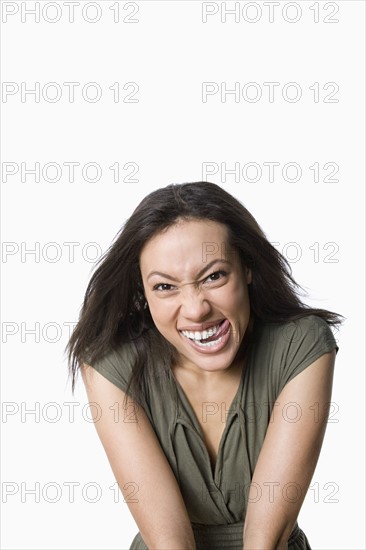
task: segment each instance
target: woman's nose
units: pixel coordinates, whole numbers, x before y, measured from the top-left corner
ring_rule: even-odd
[[[210,312],[211,308],[210,304],[203,292],[199,289],[193,287],[188,289],[188,285],[181,294],[181,314],[187,319],[194,321],[199,321],[206,316]]]

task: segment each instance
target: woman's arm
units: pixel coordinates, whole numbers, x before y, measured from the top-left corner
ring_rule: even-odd
[[[195,549],[194,537],[187,511],[176,480],[150,423],[143,409],[129,399],[128,415],[123,409],[124,392],[118,388],[93,368],[83,366],[81,371],[89,402],[97,403],[100,417],[97,419],[96,407],[91,407],[95,427],[106,453],[115,477],[144,540],[149,549],[184,550]],[[133,497],[139,502],[131,502],[131,486],[138,488]],[[120,404],[119,409],[120,414],[116,415],[116,403]]]
[[[325,432],[331,398],[334,364],[336,354],[334,350],[323,355],[285,385],[277,399],[253,476],[244,528],[244,550],[287,550],[287,542],[295,523],[316,467]],[[319,414],[318,419],[314,413],[314,403]]]

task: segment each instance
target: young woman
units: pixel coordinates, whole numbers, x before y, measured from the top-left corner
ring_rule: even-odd
[[[296,521],[316,466],[326,426],[337,346],[330,327],[342,323],[341,315],[302,304],[287,261],[270,243],[246,207],[214,183],[200,182],[171,185],[153,192],[143,199],[109,248],[89,282],[78,323],[67,346],[73,392],[78,368],[81,372],[89,401],[99,404],[93,420],[118,483],[139,530],[129,549],[174,549],[303,550],[311,548],[307,538]],[[319,416],[313,414],[316,405]]]

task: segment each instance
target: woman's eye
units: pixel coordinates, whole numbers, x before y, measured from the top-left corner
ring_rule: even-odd
[[[168,284],[164,283],[159,283],[161,284],[154,285],[153,290],[160,291],[167,291],[172,290],[173,287],[174,289],[173,285]]]
[[[209,275],[206,280],[210,282],[210,281],[213,282],[220,280],[228,274],[224,271],[218,271]]]

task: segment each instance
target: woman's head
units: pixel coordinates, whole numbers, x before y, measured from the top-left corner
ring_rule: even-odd
[[[261,318],[271,315],[272,305],[275,301],[277,314],[284,307],[283,313],[288,313],[288,301],[294,298],[291,287],[298,286],[291,277],[289,265],[277,250],[269,243],[259,225],[249,211],[235,198],[216,184],[208,182],[194,182],[196,183],[175,184],[153,191],[142,200],[125,224],[104,260],[103,265],[107,268],[110,282],[119,285],[121,292],[125,291],[122,303],[129,312],[131,324],[134,329],[134,334],[151,320],[144,309],[145,300],[141,276],[140,261],[141,252],[150,240],[180,222],[191,220],[204,220],[219,223],[227,228],[227,245],[236,252],[243,268],[251,269],[253,279],[250,291],[250,297],[253,314]],[[217,252],[223,246],[212,238],[202,245],[202,254],[207,257]],[[296,298],[292,305],[296,306],[300,303]],[[287,300],[283,298],[287,292]]]
[[[143,273],[146,266],[146,251],[152,251],[160,241],[159,256],[149,255],[155,270],[161,271],[162,261],[165,267],[163,271],[170,275],[175,274],[181,284],[185,284],[200,271],[198,267],[197,252],[190,254],[189,240],[202,247],[202,264],[227,252],[237,258],[236,273],[242,275],[241,282],[248,296],[248,309],[241,321],[239,339],[245,326],[249,309],[254,320],[279,322],[298,318],[305,315],[318,314],[332,324],[339,323],[339,316],[330,312],[310,308],[301,302],[296,293],[296,288],[302,288],[293,280],[288,262],[270,243],[252,215],[240,202],[216,184],[207,182],[172,184],[154,191],[143,199],[121,229],[111,246],[99,261],[87,288],[79,321],[68,343],[69,355],[73,377],[73,384],[78,363],[95,361],[106,353],[111,346],[116,346],[124,340],[134,340],[141,358],[137,370],[144,374],[152,360],[149,355],[152,343],[159,347],[166,369],[177,357],[177,349],[172,340],[163,335],[160,312],[165,310],[166,302],[157,302],[156,295],[150,291]],[[201,313],[190,320],[188,313],[174,320],[177,329],[210,321],[226,313],[214,304],[214,308],[205,310],[203,300]],[[178,259],[169,248],[165,255],[162,252],[172,236],[182,239],[183,234],[185,239],[184,256],[180,263],[184,273],[179,273],[174,264]],[[205,227],[204,232],[197,239],[192,227]],[[184,287],[184,296],[188,301],[188,289]]]
[[[249,268],[244,269],[237,250],[229,246],[227,225],[209,220],[208,219],[179,219],[172,225],[148,240],[140,254],[140,265],[144,294],[152,321],[159,332],[177,351],[180,365],[199,372],[201,370],[209,371],[224,370],[232,365],[238,353],[250,320],[250,306],[247,286],[251,281],[251,272]]]
[[[109,251],[110,257],[123,258],[125,271],[129,271],[128,283],[130,287],[129,296],[138,298],[138,302],[145,302],[141,292],[140,255],[143,248],[150,239],[174,225],[179,221],[190,220],[205,220],[220,223],[227,227],[228,246],[237,250],[239,258],[243,265],[250,267],[260,263],[259,258],[268,254],[268,245],[273,250],[253,216],[240,202],[216,184],[207,182],[194,182],[196,183],[172,184],[154,191],[144,198],[124,225],[118,237]],[[208,257],[214,253],[220,244],[212,241],[205,243],[205,249],[201,252]]]

